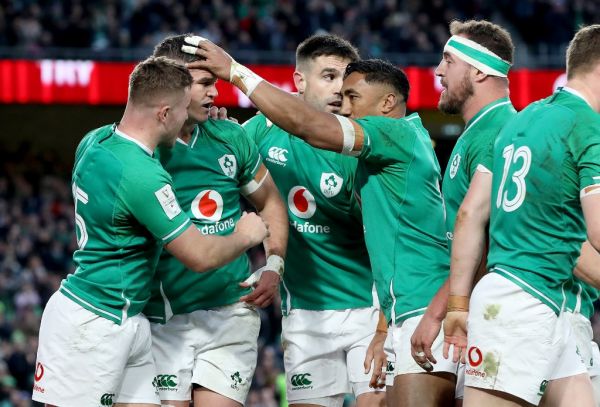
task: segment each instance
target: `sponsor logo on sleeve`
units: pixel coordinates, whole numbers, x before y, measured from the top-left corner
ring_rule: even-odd
[[[181,211],[181,210],[171,186],[172,185],[167,184],[155,192],[156,197],[163,210],[169,219],[171,220],[177,216]]]

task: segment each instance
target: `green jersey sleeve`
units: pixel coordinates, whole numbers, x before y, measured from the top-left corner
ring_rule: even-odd
[[[412,159],[411,154],[415,140],[415,133],[410,127],[411,125],[409,120],[399,119],[394,119],[383,117],[367,117],[356,121],[364,130],[364,138],[363,147],[359,154],[358,158],[371,164],[380,165],[384,165],[392,163],[407,163]]]
[[[495,137],[486,134],[482,134],[470,144],[471,151],[466,156],[466,162],[469,179],[472,179],[479,166],[482,166],[485,170],[492,171],[493,163],[493,148]]]
[[[600,185],[600,116],[596,115],[588,114],[587,117],[578,117],[578,120],[569,139],[571,152],[573,155],[577,168],[579,179],[579,186],[582,197],[591,192],[598,193],[598,189],[593,188]]]
[[[121,185],[121,192],[120,197],[123,203],[133,216],[156,238],[166,244],[170,242],[180,235],[192,224],[186,213],[180,207],[175,195],[170,177],[157,163],[157,167],[150,169],[146,168],[145,171],[136,171],[135,176],[126,176]]]
[[[240,133],[236,140],[240,140],[238,144],[241,167],[239,170],[239,176],[238,178],[241,192],[245,195],[252,194],[257,186],[254,181],[254,178],[262,163],[262,160],[258,151],[257,145],[251,141],[245,130],[240,125],[239,130]]]
[[[272,124],[265,116],[261,114],[257,114],[252,118],[248,120],[242,125],[247,135],[256,145],[260,145],[263,140],[266,136],[268,132],[269,128]]]

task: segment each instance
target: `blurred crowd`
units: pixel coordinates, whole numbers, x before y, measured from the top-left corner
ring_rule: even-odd
[[[600,0],[354,0],[75,0],[0,0],[0,46],[20,46],[34,54],[47,47],[68,47],[98,50],[153,46],[169,34],[191,32],[204,36],[234,52],[247,51],[293,51],[299,42],[315,32],[326,31],[338,34],[350,40],[359,47],[363,55],[376,57],[386,53],[439,53],[448,37],[447,22],[453,19],[485,18],[508,26],[518,42],[526,44],[530,53],[554,52],[569,41],[575,28],[584,23],[600,22]]]

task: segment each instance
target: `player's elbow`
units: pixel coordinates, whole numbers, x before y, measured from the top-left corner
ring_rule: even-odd
[[[596,230],[597,231],[592,231],[588,229],[588,240],[591,246],[598,252],[600,252],[600,231]]]
[[[485,226],[490,215],[480,208],[462,205],[459,209],[457,213],[456,222],[457,227],[459,225],[464,226],[466,225],[476,227],[485,227]]]

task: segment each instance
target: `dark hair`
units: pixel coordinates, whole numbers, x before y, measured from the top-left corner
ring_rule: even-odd
[[[184,65],[166,57],[149,57],[149,58],[137,64],[130,76],[129,81],[129,100],[134,103],[150,103],[154,102],[156,98],[162,97],[167,94],[184,91],[185,88],[190,87],[193,81],[192,77],[188,69]]]
[[[567,77],[569,79],[578,74],[585,74],[591,71],[600,61],[600,25],[596,24],[580,28],[571,41],[567,50]]]
[[[185,44],[184,39],[189,36],[193,36],[195,34],[187,33],[189,34],[176,35],[167,37],[155,46],[153,53],[154,57],[164,56],[185,63],[195,62],[202,59],[201,57],[183,52],[180,48]]]
[[[398,94],[404,96],[404,102],[408,101],[410,86],[406,74],[400,69],[389,62],[379,59],[368,59],[349,63],[344,74],[344,79],[354,72],[365,74],[365,81],[368,83],[377,83],[391,86]]]
[[[513,60],[514,46],[510,35],[508,31],[499,25],[483,20],[470,20],[463,22],[456,20],[450,23],[450,33],[453,35],[462,35],[490,50],[504,60],[512,64]]]
[[[296,63],[299,64],[312,60],[320,56],[336,56],[341,58],[348,59],[353,62],[360,59],[358,50],[348,41],[338,36],[329,34],[317,34],[306,39],[301,43],[299,44],[296,50]]]

